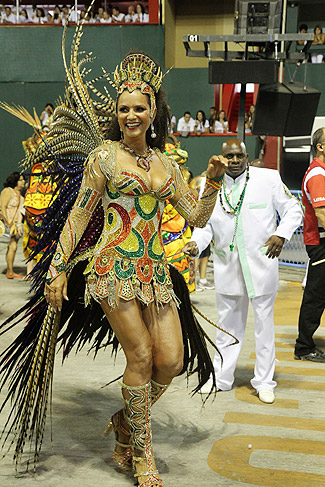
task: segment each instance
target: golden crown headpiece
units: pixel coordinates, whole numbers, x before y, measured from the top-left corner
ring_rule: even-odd
[[[155,94],[159,91],[162,81],[163,75],[161,70],[152,59],[143,54],[136,53],[126,56],[124,59],[116,68],[114,74],[114,82],[119,94],[126,90],[132,93],[135,89],[139,89],[143,93],[149,95],[151,104],[151,117],[154,113],[156,108]]]

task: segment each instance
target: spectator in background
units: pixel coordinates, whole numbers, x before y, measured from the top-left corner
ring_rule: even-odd
[[[2,23],[7,24],[13,24],[17,23],[17,19],[15,15],[12,12],[11,7],[7,6],[6,6],[4,11],[2,14]]]
[[[28,16],[27,10],[26,9],[22,9],[19,16],[19,23],[23,24],[31,22]]]
[[[98,10],[97,14],[95,16],[97,24],[98,23],[100,23],[104,17],[104,9],[103,7],[99,7]]]
[[[185,113],[184,111],[184,116],[179,119],[177,126],[177,130],[181,135],[181,136],[185,137],[189,136],[189,134],[194,132],[195,121],[194,120],[191,116],[190,112],[186,111]]]
[[[304,34],[308,33],[308,28],[307,24],[301,24],[299,27],[299,32],[300,34]],[[298,40],[297,43],[298,46],[305,46],[307,42],[307,41],[302,40]],[[303,63],[306,63],[308,60],[309,55],[306,58],[304,53],[302,60]],[[303,47],[302,47],[298,50],[301,52],[303,51]]]
[[[47,13],[47,23],[53,23],[54,18],[53,15],[53,11],[50,11],[50,9]]]
[[[100,19],[100,23],[111,23],[112,21],[112,19],[108,11],[106,10],[104,10],[103,15],[104,16]]]
[[[220,110],[217,114],[214,122],[212,126],[212,132],[217,133],[224,133],[228,132],[228,123],[226,113],[224,110]]]
[[[120,22],[124,22],[124,14],[120,12],[120,10],[118,6],[114,6],[112,9],[112,22],[115,23]]]
[[[248,113],[248,128],[250,129],[250,133],[252,131],[252,127],[254,122],[255,114],[255,105],[250,105]]]
[[[307,24],[301,24],[299,27],[299,32],[300,34],[304,34],[308,33],[308,28]],[[307,41],[302,40],[298,40],[297,43],[297,45],[301,45],[303,46],[305,45]]]
[[[136,22],[136,16],[135,9],[133,5],[129,5],[128,8],[128,13],[125,17],[125,22],[129,23],[132,22]]]
[[[53,120],[54,107],[53,106],[51,103],[48,103],[45,107],[44,111],[41,113],[40,118],[41,123],[43,128],[48,130]]]
[[[149,22],[149,14],[145,13],[145,10],[142,4],[140,3],[139,2],[136,6],[136,22],[143,23]]]
[[[323,33],[322,32],[322,28],[320,25],[316,25],[314,29],[314,39],[312,43],[314,45],[323,45],[325,41],[325,37]],[[314,63],[322,63],[323,61],[323,53],[319,53],[313,52],[315,53],[311,53],[311,62]]]
[[[197,111],[194,129],[194,134],[195,132],[198,136],[199,135],[203,133],[209,133],[209,122],[206,118],[205,114],[203,110],[198,110],[200,111]]]
[[[36,12],[36,14],[33,20],[34,23],[39,24],[44,24],[46,21],[45,13],[43,8],[39,7],[37,7]]]
[[[171,115],[171,109],[169,105],[168,104],[168,108],[170,116],[170,122],[168,128],[168,133],[171,134],[175,132],[176,124],[176,119],[175,115]]]
[[[18,278],[22,278],[23,276],[14,272],[13,267],[15,257],[17,249],[17,243],[23,232],[22,214],[24,199],[21,194],[21,192],[24,186],[24,177],[18,172],[12,172],[7,178],[4,184],[4,188],[1,193],[0,201],[1,207],[1,219],[8,228],[9,226],[10,238],[6,255],[6,264],[7,262],[6,277],[9,279]]]
[[[61,12],[61,20],[63,25],[65,25],[68,20],[69,14],[69,8],[67,6],[63,6]]]
[[[57,4],[54,8],[53,15],[53,23],[57,24],[61,23],[61,10],[59,6]]]
[[[209,110],[209,119],[210,131],[213,132],[212,128],[214,123],[216,119],[217,113],[216,107],[212,106]]]

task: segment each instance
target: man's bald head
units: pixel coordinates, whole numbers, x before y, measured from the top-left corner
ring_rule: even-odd
[[[222,148],[222,155],[228,160],[228,165],[227,174],[232,177],[235,178],[244,172],[246,168],[248,160],[248,155],[246,151],[246,147],[244,143],[238,139],[232,138],[223,143]]]

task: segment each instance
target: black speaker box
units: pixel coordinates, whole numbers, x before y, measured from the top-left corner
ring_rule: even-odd
[[[252,131],[253,135],[288,136],[310,135],[317,110],[321,92],[309,87],[305,87],[299,83],[277,83],[275,84],[261,85],[257,96],[254,121]]]
[[[249,83],[273,83],[277,80],[278,66],[278,62],[270,60],[266,61],[255,60],[251,61],[209,61],[209,84],[225,84],[240,83],[244,84]]]

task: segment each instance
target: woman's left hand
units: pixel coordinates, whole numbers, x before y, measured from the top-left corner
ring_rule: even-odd
[[[223,175],[226,171],[228,166],[228,162],[222,155],[218,155],[218,156],[215,155],[210,158],[208,165],[207,173],[207,177],[211,179],[219,177]]]

